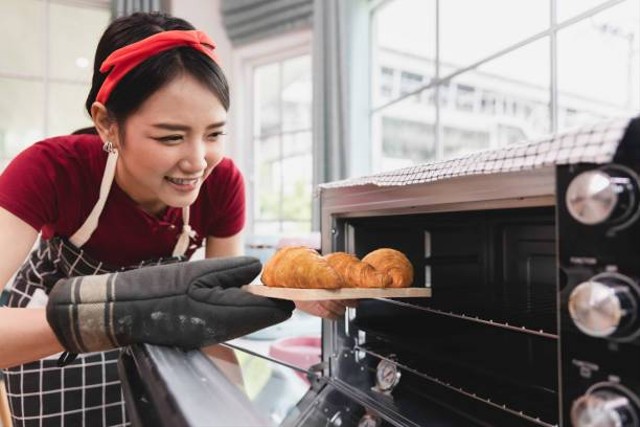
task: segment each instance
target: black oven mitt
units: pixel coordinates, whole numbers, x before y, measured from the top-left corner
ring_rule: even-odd
[[[63,347],[73,353],[101,351],[134,343],[147,343],[192,349],[233,339],[280,322],[290,317],[295,305],[290,301],[272,299],[254,295],[238,288],[249,283],[261,272],[261,261],[250,257],[229,257],[142,268],[124,272],[71,278],[58,281],[50,293],[47,308],[47,320]]]

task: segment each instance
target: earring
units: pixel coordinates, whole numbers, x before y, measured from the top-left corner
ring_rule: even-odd
[[[103,150],[106,152],[111,154],[116,152],[116,150],[112,142],[113,141],[108,140],[104,142],[103,146]]]

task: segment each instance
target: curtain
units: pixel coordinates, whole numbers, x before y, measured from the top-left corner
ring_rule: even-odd
[[[126,16],[135,12],[142,12],[165,11],[163,7],[163,2],[160,0],[112,0],[112,20],[122,16]]]
[[[371,165],[371,147],[369,126],[369,81],[369,9],[367,0],[315,0],[313,21],[313,135],[314,189],[321,183],[334,181],[368,173]],[[314,230],[318,230],[320,223],[319,200],[315,196],[311,223]]]
[[[221,7],[223,21],[228,37],[234,46],[245,44],[249,42],[284,33],[299,28],[311,27],[313,8],[313,0],[222,0]]]

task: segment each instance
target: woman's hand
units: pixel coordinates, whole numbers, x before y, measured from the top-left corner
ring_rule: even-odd
[[[343,316],[347,307],[357,307],[357,300],[319,300],[317,301],[294,301],[297,308],[309,314],[320,317],[332,320],[336,320]]]
[[[252,281],[260,272],[262,266],[258,259],[247,257],[226,257],[221,258],[147,267],[128,271],[92,276],[75,277],[59,280],[50,292],[47,308],[47,319],[63,347],[73,353],[99,351],[140,342],[193,349],[230,340],[283,321],[289,318],[294,307],[290,301],[266,298],[243,291],[240,287]]]

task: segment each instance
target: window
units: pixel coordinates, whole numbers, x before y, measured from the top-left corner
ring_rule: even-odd
[[[423,75],[415,73],[406,71],[402,71],[400,79],[400,94],[405,95],[410,93],[418,89],[422,85],[423,81]]]
[[[90,124],[90,120],[84,108],[84,103],[90,87],[94,50],[99,37],[111,18],[109,0],[85,0],[81,2],[69,0],[2,0],[3,12],[0,17],[0,94],[0,172],[10,160],[29,145],[45,137],[68,133]]]
[[[272,257],[278,247],[289,245],[304,245],[319,248],[319,233],[311,233],[312,177],[313,172],[312,147],[311,104],[312,100],[311,31],[305,30],[262,40],[234,49],[235,60],[231,83],[234,91],[231,134],[244,153],[236,151],[236,158],[244,161],[242,168],[247,184],[247,201],[246,254],[257,257],[264,263]],[[273,422],[278,425],[309,388],[306,379],[277,364],[268,364],[263,360],[238,351],[244,378],[245,389],[251,400],[266,411]],[[309,364],[319,361],[322,320],[296,309],[291,318],[284,322],[232,341],[238,348],[301,365],[300,361],[289,360],[282,354],[292,346],[299,352],[305,352]],[[275,388],[278,393],[264,393]]]
[[[253,107],[254,129],[253,143],[254,153],[254,184],[255,188],[254,233],[259,235],[290,234],[302,234],[311,232],[312,162],[311,105],[312,90],[311,81],[311,56],[306,54],[272,62],[256,67],[253,72],[253,82],[255,103]]]
[[[381,69],[380,94],[384,98],[388,99],[392,97],[394,92],[394,79],[395,71],[388,67],[383,66]]]
[[[372,80],[371,94],[382,94],[379,98],[372,96],[371,120],[373,156],[372,172],[433,160],[439,160],[483,149],[503,146],[602,118],[636,114],[640,107],[640,4],[634,0],[526,0],[515,2],[508,0],[449,0],[436,4],[436,0],[391,0],[384,2],[371,2],[371,70],[382,69],[383,78]],[[392,78],[385,78],[385,70],[395,70],[399,75],[399,91],[390,91]],[[551,22],[550,9],[556,6],[556,22]]]

